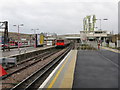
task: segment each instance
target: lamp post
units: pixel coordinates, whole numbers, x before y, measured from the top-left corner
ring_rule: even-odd
[[[20,26],[24,26],[24,24],[19,24],[21,25],[12,25],[15,26],[18,28],[18,51],[20,47],[20,32],[19,34],[20,29],[19,31]]]
[[[105,19],[97,19],[95,20],[100,20],[100,32],[101,30],[100,35],[100,41],[101,39],[101,35],[102,31],[101,26],[101,21],[104,20],[109,20],[107,18]],[[101,40],[101,44],[102,46],[102,42]]]
[[[40,30],[38,29],[32,29],[30,30],[34,31],[34,37],[35,41],[34,44],[34,48],[36,48],[36,30]]]

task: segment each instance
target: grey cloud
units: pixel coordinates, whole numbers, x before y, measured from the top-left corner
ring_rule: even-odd
[[[16,33],[16,28],[12,26],[14,25],[12,24],[17,24],[24,23],[24,27],[21,28],[21,32],[26,33],[32,33],[31,29],[34,28],[40,28],[40,31],[45,32],[55,32],[59,34],[72,33],[79,33],[80,30],[82,30],[82,23],[83,19],[86,15],[90,15],[95,14],[97,18],[107,18],[110,20],[103,22],[102,26],[104,30],[105,29],[107,29],[109,31],[114,30],[114,32],[117,32],[117,19],[118,21],[117,12],[117,3],[109,2],[77,2],[79,3],[72,1],[74,2],[63,2],[59,3],[53,2],[31,2],[26,2],[23,0],[18,0],[18,2],[15,2],[17,1],[7,3],[7,6],[2,5],[2,9],[0,9],[0,13],[1,11],[2,15],[0,15],[1,20],[9,20],[10,25],[9,26],[10,31],[15,31]],[[97,22],[97,25],[99,25],[99,22]]]

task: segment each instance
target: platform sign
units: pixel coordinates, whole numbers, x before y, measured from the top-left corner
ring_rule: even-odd
[[[42,33],[40,36],[40,44],[43,44],[44,42],[44,35]]]

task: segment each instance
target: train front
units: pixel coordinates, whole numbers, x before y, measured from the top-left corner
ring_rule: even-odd
[[[65,45],[64,40],[56,40],[56,47],[65,47]]]

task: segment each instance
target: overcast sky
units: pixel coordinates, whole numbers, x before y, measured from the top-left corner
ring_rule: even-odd
[[[114,33],[117,33],[118,29],[118,0],[1,0],[0,3],[0,21],[8,20],[9,22],[9,31],[12,32],[17,32],[17,27],[12,26],[15,24],[17,25],[20,24],[24,24],[24,26],[20,28],[20,32],[23,33],[32,33],[34,32],[30,30],[33,29],[39,28],[39,32],[38,30],[37,33],[42,32],[48,32],[60,34],[77,33],[78,33],[83,30],[83,18],[88,15],[92,15],[95,14],[96,16],[96,18],[101,19],[107,18],[109,20],[105,21],[102,21],[102,28],[103,30],[114,31]],[[99,21],[97,21],[96,25],[99,29],[100,26],[99,23],[100,25]]]

